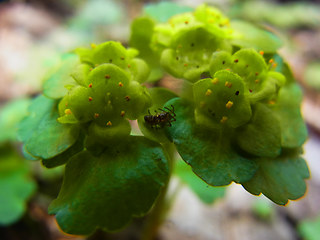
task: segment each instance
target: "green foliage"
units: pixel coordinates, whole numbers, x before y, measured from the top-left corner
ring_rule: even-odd
[[[36,191],[36,186],[35,182],[31,179],[30,174],[29,168],[25,162],[9,147],[0,148],[0,225],[8,225],[13,223],[17,221],[23,215],[26,210],[26,202],[32,195]]]
[[[274,215],[275,211],[274,205],[266,199],[264,198],[260,198],[256,199],[252,207],[253,212],[259,217],[263,219],[264,220],[271,220],[273,215]]]
[[[63,152],[74,144],[79,134],[79,128],[77,125],[73,126],[69,126],[63,125],[57,122],[58,114],[55,109],[56,105],[56,101],[42,96],[40,96],[33,100],[29,108],[29,116],[22,120],[19,126],[19,136],[25,145],[25,151],[36,157],[48,159],[55,156]]]
[[[156,202],[155,212],[159,211],[164,194],[156,201],[160,192],[167,188],[168,179],[173,170],[173,143],[181,157],[188,165],[178,167],[176,172],[200,197],[205,202],[210,203],[224,191],[208,190],[206,186],[223,186],[235,182],[241,184],[253,195],[263,194],[281,206],[304,195],[306,189],[305,180],[310,174],[300,151],[307,136],[306,128],[300,113],[301,93],[286,62],[276,53],[281,44],[280,40],[271,33],[247,23],[231,21],[217,9],[202,4],[191,13],[179,8],[183,13],[172,16],[167,22],[157,16],[154,9],[148,12],[150,16],[138,18],[131,27],[130,48],[126,49],[119,43],[110,41],[98,45],[92,44],[90,48],[79,48],[62,58],[61,64],[48,78],[44,84],[44,94],[32,100],[28,116],[19,123],[19,136],[24,144],[24,155],[30,159],[41,160],[46,167],[50,168],[66,164],[65,178],[59,196],[50,206],[50,213],[55,214],[60,227],[67,233],[85,235],[90,234],[99,227],[107,231],[116,231],[128,224],[132,218],[144,216]],[[178,94],[164,88],[155,87],[147,89],[143,83],[157,81],[165,72],[183,80],[183,87]],[[143,136],[132,136],[130,120],[137,120]]]
[[[316,217],[318,218],[307,220],[305,220],[299,223],[298,228],[299,231],[303,238],[307,240],[316,240],[319,238],[320,222],[320,217]]]
[[[280,205],[285,205],[289,199],[294,200],[303,196],[306,190],[306,185],[304,179],[309,178],[308,168],[304,160],[293,150],[283,150],[283,153],[275,159],[269,158],[260,158],[255,160],[259,167],[259,168],[254,177],[247,182],[243,184],[246,190],[255,195],[262,193],[267,197],[271,199],[276,203]]]
[[[177,121],[173,123],[173,127],[168,129],[167,129],[182,159],[191,166],[193,171],[201,178],[210,185],[217,186],[229,185],[233,181],[238,183],[245,182],[251,179],[257,169],[255,162],[240,156],[232,147],[231,141],[232,134],[233,133],[223,129],[215,130],[211,130],[207,128],[203,128],[195,122],[193,109],[191,104],[178,98],[174,98],[165,105],[173,105],[177,108],[176,115]]]
[[[159,80],[163,75],[163,70],[159,63],[160,59],[160,51],[153,51],[150,46],[152,39],[155,24],[154,20],[148,17],[141,17],[134,20],[131,25],[131,34],[129,42],[131,47],[136,48],[139,52],[139,57],[145,60],[149,66],[151,70],[150,75],[148,79],[151,82]]]
[[[17,125],[27,114],[27,110],[30,103],[31,102],[27,99],[21,99],[10,102],[1,109],[0,116],[0,145],[4,143],[12,141],[16,141],[17,135]]]
[[[72,70],[76,67],[79,62],[77,55],[73,54],[66,54],[61,57],[61,61],[56,67],[51,70],[51,74],[48,74],[47,78],[45,80],[43,86],[43,94],[48,97],[51,98],[58,99],[62,97],[67,93],[67,88],[64,86],[73,85],[74,85],[75,81],[74,80],[70,75]]]
[[[115,145],[110,142],[104,153],[97,157],[93,156],[90,152],[85,150],[73,156],[67,164],[64,182],[60,193],[57,199],[53,201],[49,208],[49,213],[56,214],[57,220],[60,226],[65,232],[75,234],[87,235],[91,233],[98,227],[110,231],[114,231],[120,229],[130,221],[132,217],[139,217],[146,214],[155,200],[160,190],[166,184],[168,173],[168,168],[166,159],[159,145],[142,137],[136,137],[132,136],[122,139],[121,143]]]

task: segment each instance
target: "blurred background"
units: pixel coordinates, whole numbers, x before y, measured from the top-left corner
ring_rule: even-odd
[[[85,237],[65,235],[59,230],[53,216],[47,214],[47,206],[58,194],[62,181],[63,167],[47,170],[40,163],[24,160],[19,154],[20,146],[16,141],[15,124],[24,116],[30,98],[40,92],[43,81],[48,77],[48,73],[62,60],[60,55],[80,46],[89,47],[91,43],[99,43],[110,40],[116,40],[127,46],[130,34],[130,21],[147,11],[153,15],[151,5],[162,1],[140,0],[14,0],[10,1],[0,0],[0,240],[38,240],[86,239]],[[320,0],[298,1],[280,0],[276,1],[258,0],[177,0],[168,2],[174,2],[182,6],[195,7],[204,2],[220,8],[228,17],[242,19],[266,27],[277,33],[284,42],[284,47],[279,51],[290,64],[295,77],[303,89],[304,95],[302,112],[309,128],[309,138],[304,148],[304,156],[310,168],[311,177],[308,181],[308,191],[305,197],[298,201],[292,201],[285,207],[277,206],[263,196],[257,197],[252,196],[236,184],[223,188],[210,188],[198,179],[187,174],[183,177],[173,179],[170,195],[175,197],[167,217],[159,233],[158,239],[169,240],[173,239],[178,240],[190,239],[197,240],[301,240],[320,240],[320,92]],[[136,232],[140,224],[138,220],[122,232],[117,234],[108,234],[99,231],[88,239],[136,239]],[[157,85],[170,86],[170,79],[165,78]],[[167,13],[165,7],[162,13]]]

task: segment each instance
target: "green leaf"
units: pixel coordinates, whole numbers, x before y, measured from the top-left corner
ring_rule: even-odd
[[[55,109],[56,107],[56,101],[40,95],[33,100],[29,108],[29,115],[19,123],[19,137],[24,143],[27,152],[34,156],[46,159],[51,158],[61,153],[73,145],[79,134],[79,125],[68,125],[57,122],[58,114]]]
[[[83,150],[84,146],[84,138],[83,136],[79,136],[76,142],[70,147],[65,151],[58,155],[52,158],[46,159],[42,159],[42,164],[47,168],[54,168],[58,166],[63,165],[68,162],[69,159],[73,156],[79,152]]]
[[[288,200],[295,200],[301,197],[305,194],[306,188],[305,178],[309,178],[309,173],[308,168],[304,159],[300,157],[300,151],[295,149],[283,149],[282,154],[276,158],[260,158],[255,160],[259,167],[259,168],[254,177],[249,181],[242,184],[246,190],[255,195],[263,194],[274,202],[280,205],[284,205],[287,204]]]
[[[202,180],[193,172],[192,171],[191,167],[187,165],[187,164],[180,160],[178,160],[175,167],[174,172],[182,181],[188,185],[195,194],[199,197],[202,202],[209,204],[213,203],[216,200],[224,197],[226,188],[224,187],[215,187],[209,186]]]
[[[249,123],[237,129],[236,138],[237,143],[241,148],[249,153],[257,156],[266,157],[275,157],[279,155],[281,150],[281,134],[280,121],[275,115],[269,108],[262,104],[256,104],[253,108],[253,115]]]
[[[192,12],[193,8],[187,6],[183,6],[176,3],[170,2],[161,2],[159,3],[149,4],[144,7],[144,12],[148,15],[149,15],[155,19],[159,22],[166,22],[171,17],[177,14],[188,12]]]
[[[56,214],[57,221],[62,230],[70,234],[85,235],[90,234],[98,228],[108,231],[114,231],[120,229],[130,222],[133,217],[141,217],[147,213],[156,199],[161,189],[166,183],[168,179],[168,168],[167,161],[161,148],[159,145],[143,137],[131,136],[123,139],[122,144],[110,142],[104,153],[97,157],[93,156],[87,151],[83,151],[76,155],[67,163],[66,167],[64,183],[57,199],[52,202],[49,208],[49,214]]]
[[[17,141],[17,126],[20,121],[27,115],[27,110],[30,103],[30,99],[20,99],[8,103],[1,109],[0,116],[0,144],[9,141]]]
[[[301,115],[300,108],[301,103],[302,99],[302,93],[300,87],[296,83],[292,83],[283,87],[280,89],[278,98],[273,110],[280,120],[281,128],[282,142],[282,146],[292,148],[299,147],[306,141],[308,133],[307,130],[306,125],[303,120]]]
[[[241,21],[231,21],[231,28],[234,29],[233,37],[232,42],[233,45],[238,46],[242,48],[253,48],[259,51],[263,51],[267,53],[271,52],[275,52],[282,46],[282,42],[277,36],[272,33],[262,29],[258,28],[251,24]]]
[[[29,169],[19,156],[16,155],[13,150],[8,151],[4,154],[1,148],[0,157],[0,221],[0,225],[9,225],[17,221],[23,215],[26,210],[26,202],[31,196],[35,192],[36,186],[35,182],[30,178]]]
[[[299,223],[298,228],[299,231],[303,238],[303,239],[308,240],[317,240],[319,239],[320,231],[320,217],[319,215],[316,219],[304,220]]]
[[[288,84],[297,82],[296,81],[294,77],[291,69],[288,63],[278,54],[272,54],[270,57],[270,59],[274,59],[274,62],[277,64],[275,69],[273,69],[277,72],[281,73],[285,76],[287,85]],[[267,54],[263,55],[267,57],[269,55]]]
[[[153,34],[155,24],[153,20],[147,17],[141,17],[134,20],[131,25],[131,33],[129,42],[130,46],[139,50],[139,57],[146,61],[151,70],[151,72],[148,78],[148,81],[155,81],[160,79],[163,75],[163,70],[160,65],[160,52],[155,50],[151,49],[151,42]]]
[[[70,75],[78,84],[82,86],[86,86],[86,79],[88,75],[92,69],[90,65],[86,64],[78,64],[80,65],[76,65]]]
[[[53,69],[51,73],[44,82],[43,87],[43,94],[49,98],[58,99],[62,97],[67,94],[67,90],[66,86],[71,85],[76,85],[76,84],[75,80],[71,77],[71,74],[73,70],[79,63],[79,58],[77,55],[73,54],[66,54],[62,56],[62,58],[61,63],[54,69]]]
[[[272,216],[273,216],[276,210],[273,203],[271,202],[266,198],[258,198],[257,200],[256,198],[252,207],[253,212],[261,219],[266,221],[270,220],[268,221],[272,220]]]
[[[191,166],[193,171],[201,178],[210,185],[217,186],[228,185],[233,181],[238,183],[245,182],[252,178],[257,168],[255,162],[239,155],[231,146],[231,141],[234,134],[226,129],[220,129],[220,131],[211,131],[207,129],[200,128],[195,122],[193,114],[193,106],[189,103],[185,102],[178,98],[175,98],[166,103],[166,106],[173,105],[176,111],[176,122],[172,122],[172,127],[166,129],[167,130],[177,148],[177,150],[184,161]]]

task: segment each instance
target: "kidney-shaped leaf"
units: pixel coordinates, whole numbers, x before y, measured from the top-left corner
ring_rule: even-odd
[[[40,96],[34,99],[29,108],[29,114],[19,125],[19,130],[18,134],[21,140],[24,142],[26,151],[35,156],[46,159],[53,157],[61,153],[73,145],[79,134],[79,129],[77,125],[68,125],[57,122],[58,114],[55,109],[56,101],[42,96]]]
[[[274,108],[274,112],[280,120],[282,139],[282,146],[290,148],[300,147],[306,140],[308,134],[306,126],[302,118],[300,110],[300,106],[302,99],[302,93],[300,87],[296,84],[290,84],[281,88],[279,92],[278,100]]]
[[[247,152],[256,156],[267,157],[275,157],[279,155],[281,151],[281,130],[279,121],[270,109],[264,105],[257,103],[253,108],[253,115],[251,121],[247,124],[241,127],[237,131],[236,140],[240,147]]]
[[[56,214],[56,219],[62,230],[68,233],[86,235],[91,233],[97,228],[101,228],[108,231],[112,231],[120,229],[130,221],[132,217],[139,217],[145,215],[150,209],[157,197],[161,189],[166,183],[168,179],[168,168],[167,161],[160,145],[143,137],[133,136],[122,139],[122,144],[110,142],[110,146],[106,148],[105,152],[99,156],[93,156],[89,151],[83,151],[71,158],[66,166],[65,177],[60,193],[57,199],[53,201],[49,208],[49,214]]]
[[[288,201],[297,199],[303,196],[306,190],[305,179],[309,177],[309,172],[305,160],[299,156],[299,151],[289,149],[291,150],[283,150],[283,153],[279,157],[271,159],[267,158],[263,158],[255,160],[259,164],[259,168],[254,177],[248,182],[243,184],[246,190],[255,195],[263,194],[274,202],[280,205],[285,205]]]
[[[193,106],[185,102],[178,98],[175,98],[166,103],[167,106],[174,106],[176,113],[176,122],[172,122],[172,127],[168,127],[168,132],[177,148],[177,149],[183,160],[191,166],[193,171],[201,178],[210,185],[217,186],[227,185],[234,181],[238,183],[248,181],[254,174],[257,168],[256,164],[251,160],[240,156],[231,146],[231,138],[234,136],[230,132],[217,131],[203,130],[196,125],[193,114]]]

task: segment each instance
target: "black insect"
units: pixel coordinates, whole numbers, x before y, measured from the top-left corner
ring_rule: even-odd
[[[162,112],[158,113],[155,109],[155,115],[150,114],[150,110],[148,110],[149,115],[144,116],[144,118],[145,122],[151,126],[153,128],[162,128],[166,126],[172,126],[171,122],[176,121],[175,117],[176,115],[174,111],[174,107],[175,106],[171,105],[172,110],[164,106],[164,109],[158,109]]]

